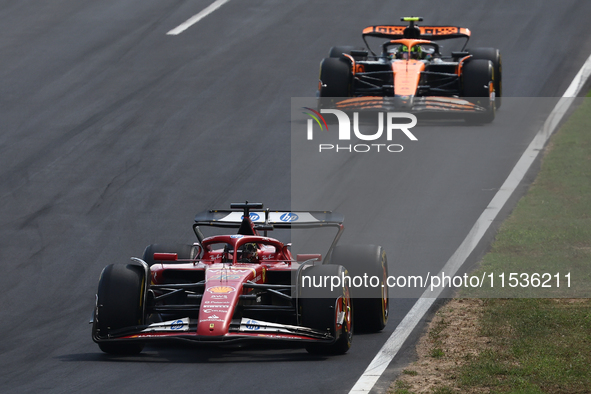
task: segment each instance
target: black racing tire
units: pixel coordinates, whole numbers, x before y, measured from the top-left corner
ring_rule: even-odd
[[[387,281],[388,275],[388,266],[386,254],[381,246],[373,245],[339,245],[334,248],[329,263],[342,265],[347,269],[351,278],[363,278],[366,274],[368,278],[379,277],[379,283],[372,281],[378,286],[372,287],[370,282],[368,287],[357,287],[354,282],[351,289],[355,327],[357,332],[378,332],[384,329],[387,324],[389,315],[389,306]]]
[[[352,76],[350,64],[345,60],[337,58],[324,58],[320,64],[320,73],[319,77],[320,83],[319,93],[320,99],[325,98],[347,97],[351,96],[351,90]]]
[[[142,259],[147,263],[150,267],[156,263],[154,259],[154,253],[177,253],[177,259],[192,259],[196,257],[196,252],[197,248],[193,245],[185,244],[151,244],[145,248]],[[176,263],[173,261],[168,261],[165,263]]]
[[[143,309],[144,295],[146,291],[147,281],[143,266],[128,264],[111,264],[104,268],[100,277],[97,295],[97,306],[93,328],[93,338],[104,339],[111,331],[131,327],[143,325],[145,320]],[[104,353],[124,355],[140,354],[145,344],[141,342],[115,342],[98,342],[99,347]]]
[[[332,289],[329,281],[328,286],[312,287],[301,286],[299,304],[301,308],[301,322],[302,326],[330,333],[336,337],[335,341],[329,344],[323,343],[310,343],[305,346],[306,350],[312,354],[334,355],[346,353],[350,349],[353,333],[353,324],[352,309],[349,289],[346,283],[342,286]],[[320,265],[306,268],[301,275],[311,278],[312,284],[317,283],[325,277],[335,277],[342,278],[348,275],[345,267],[334,265]],[[343,322],[339,325],[339,319],[342,312],[344,312]]]
[[[349,46],[333,46],[329,51],[329,58],[344,58],[343,54],[348,54],[350,55],[352,51],[356,50],[363,51],[364,49],[359,47]]]
[[[469,49],[468,52],[473,55],[473,59],[482,59],[489,60],[493,63],[494,77],[495,101],[495,106],[497,110],[501,107],[502,101],[502,59],[501,54],[499,49],[488,47],[479,48]]]
[[[463,68],[462,79],[462,86],[463,96],[474,103],[485,109],[485,111],[480,113],[468,114],[465,120],[470,123],[480,124],[493,122],[495,115],[495,106],[491,96],[491,92],[494,88],[494,69],[491,61],[483,59],[473,59],[466,62]]]

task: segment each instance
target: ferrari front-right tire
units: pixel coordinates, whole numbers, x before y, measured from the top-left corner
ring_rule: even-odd
[[[139,354],[145,345],[141,342],[130,342],[108,341],[109,333],[124,328],[138,326],[144,324],[143,308],[144,296],[147,284],[143,267],[131,264],[111,264],[104,268],[101,274],[97,294],[97,298],[93,329],[93,337],[98,343],[100,349],[105,353],[123,355]]]

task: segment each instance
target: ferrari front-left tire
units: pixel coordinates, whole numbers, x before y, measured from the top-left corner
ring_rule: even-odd
[[[354,285],[351,290],[355,327],[358,332],[377,332],[383,330],[387,324],[389,315],[389,304],[387,280],[388,276],[388,264],[386,254],[382,247],[377,245],[361,245],[350,244],[346,245],[337,245],[334,249],[330,258],[330,263],[345,266],[351,278],[371,278],[370,282],[367,287],[358,287]]]
[[[324,278],[340,278],[347,277],[348,273],[344,267],[335,265],[320,265],[305,269],[302,275],[310,278],[308,287],[304,281],[300,290],[299,303],[301,307],[301,322],[302,326],[329,333],[335,338],[331,344],[320,341],[307,344],[305,349],[312,354],[326,354],[333,355],[346,353],[350,348],[352,342],[353,330],[352,305],[348,285],[345,283],[333,288],[331,282],[327,282]]]

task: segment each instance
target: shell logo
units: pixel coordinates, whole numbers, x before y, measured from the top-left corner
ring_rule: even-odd
[[[236,290],[234,287],[230,286],[214,286],[209,288],[206,290],[212,294],[225,294],[235,292]]]

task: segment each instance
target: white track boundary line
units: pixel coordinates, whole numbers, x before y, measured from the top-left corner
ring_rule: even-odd
[[[548,117],[543,126],[538,132],[513,169],[504,183],[474,225],[467,236],[457,250],[450,258],[440,272],[445,272],[447,276],[454,276],[475,248],[491,225],[493,221],[520,183],[549,138],[566,113],[573,101],[572,98],[577,96],[591,74],[591,56],[588,58]],[[350,394],[366,393],[371,390],[412,332],[440,295],[444,288],[438,288],[434,291],[426,290],[396,328],[350,391]]]
[[[177,35],[181,33],[207,16],[216,10],[229,1],[230,0],[217,0],[197,14],[190,18],[182,24],[166,33],[168,35]]]

